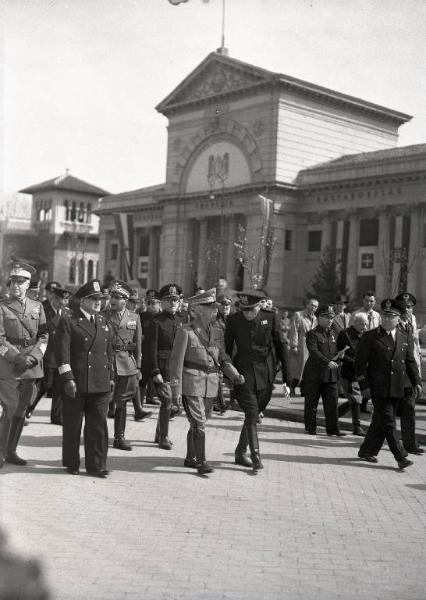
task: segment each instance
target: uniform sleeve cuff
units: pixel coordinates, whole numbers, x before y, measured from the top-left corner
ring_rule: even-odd
[[[58,367],[58,371],[60,375],[64,374],[71,371],[71,366],[68,364],[63,364]]]

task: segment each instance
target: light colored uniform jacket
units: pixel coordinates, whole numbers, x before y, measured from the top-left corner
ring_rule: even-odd
[[[209,326],[207,333],[202,329],[195,332],[192,325],[186,325],[177,331],[170,357],[170,380],[173,396],[183,395],[205,398],[214,398],[218,395],[219,379],[219,373],[218,364],[225,375],[233,382],[239,374],[232,364],[230,357],[222,350],[223,344],[222,335],[216,325]],[[208,347],[208,351],[200,340],[200,335]]]
[[[0,303],[0,379],[16,378],[21,379],[37,379],[43,377],[43,357],[45,353],[48,341],[48,335],[44,310],[42,304],[38,301],[27,298],[22,302],[14,298],[7,298]],[[33,367],[22,372],[15,369],[14,363],[16,358],[19,354],[24,355],[29,355],[37,360],[37,364]]]
[[[141,351],[142,333],[139,315],[126,309],[122,314],[107,309],[101,313],[106,320],[111,331],[112,337],[113,362],[115,374],[121,376],[128,376],[137,374],[137,370],[141,368]]]

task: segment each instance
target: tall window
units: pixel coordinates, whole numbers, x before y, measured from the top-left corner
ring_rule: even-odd
[[[79,206],[78,217],[78,222],[83,223],[84,221],[84,219],[85,207],[83,202],[81,202]]]
[[[360,225],[359,246],[378,246],[379,226],[379,221],[376,217],[371,219],[360,219]]]
[[[91,203],[88,203],[87,206],[86,222],[89,224],[91,223],[92,213],[92,207]]]
[[[316,230],[314,231],[309,231],[308,234],[308,251],[312,252],[316,252],[321,251],[322,230]]]
[[[77,205],[75,201],[73,201],[72,204],[70,219],[71,221],[75,221],[76,220],[77,212]]]
[[[116,243],[111,243],[111,245],[110,249],[111,253],[110,256],[111,260],[117,260],[118,256],[118,244]]]
[[[65,200],[64,204],[65,210],[65,219],[66,221],[70,220],[70,208],[68,200]]]
[[[75,284],[76,276],[76,272],[75,274],[76,268],[75,260],[73,257],[70,261],[69,268],[69,283],[71,284]]]
[[[87,271],[87,279],[89,280],[93,279],[94,275],[93,274],[93,267],[94,265],[93,260],[89,260],[88,262]]]
[[[284,247],[285,245],[285,250],[289,250],[288,251],[292,250],[292,230],[285,230],[285,242]]]
[[[80,259],[78,263],[78,281],[79,285],[82,285],[84,283],[85,275],[85,267],[84,260],[82,259]]]

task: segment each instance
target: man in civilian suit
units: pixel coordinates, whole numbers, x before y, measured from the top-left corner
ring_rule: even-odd
[[[55,356],[63,386],[63,464],[71,475],[79,475],[80,456],[79,451],[82,421],[85,417],[84,438],[86,471],[91,476],[105,478],[109,473],[106,467],[108,444],[107,411],[113,385],[111,333],[104,317],[100,315],[102,293],[99,280],[91,280],[78,289],[75,296],[80,302],[80,306],[70,317],[66,316],[62,317],[58,326],[55,342]]]

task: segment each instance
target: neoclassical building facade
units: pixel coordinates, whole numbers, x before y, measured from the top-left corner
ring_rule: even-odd
[[[347,290],[357,300],[365,289],[374,289],[379,298],[408,286],[422,303],[426,300],[425,264],[426,182],[426,144],[397,148],[398,128],[412,118],[406,114],[300,80],[238,61],[222,53],[211,53],[155,108],[168,119],[166,181],[160,185],[103,197],[99,208],[100,274],[120,275],[125,252],[142,287],[157,287],[171,280],[181,283],[186,293],[192,293],[195,285],[210,286],[221,274],[232,288],[265,286],[277,304],[291,308],[300,306],[326,249],[339,270],[342,290]],[[125,249],[116,228],[116,213],[131,215],[131,242]]]

